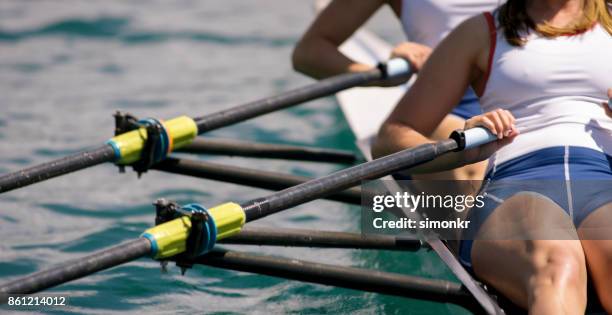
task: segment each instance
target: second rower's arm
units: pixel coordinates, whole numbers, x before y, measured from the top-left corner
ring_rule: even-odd
[[[292,60],[295,70],[314,78],[320,79],[349,72],[360,72],[370,70],[372,66],[355,62],[344,55],[337,48],[346,40],[374,14],[388,0],[335,0],[330,3],[318,16],[298,43],[293,51]]]
[[[396,106],[381,128],[372,152],[374,157],[380,157],[433,141],[429,137],[441,121],[459,103],[469,85],[477,91],[482,90],[488,65],[490,39],[486,19],[480,14],[464,22],[440,43],[429,58],[416,81]],[[511,115],[507,112],[499,113],[495,112],[477,116],[466,123],[466,127],[482,125],[491,129],[501,129],[502,139],[490,145],[466,151],[447,154],[435,160],[411,169],[411,173],[427,173],[453,169],[485,159],[500,146],[509,143],[516,134],[516,130],[507,137],[507,129],[512,123]]]

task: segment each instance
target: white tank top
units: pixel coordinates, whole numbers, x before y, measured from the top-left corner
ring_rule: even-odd
[[[515,116],[517,127],[521,133],[511,144],[499,150],[491,158],[489,168],[511,159],[543,148],[559,146],[576,146],[589,148],[612,155],[612,119],[607,117],[601,104],[607,101],[607,89],[612,87],[612,36],[598,24],[583,34],[546,39],[533,32],[527,36],[527,43],[521,48],[511,46],[505,39],[502,32],[498,32],[488,81],[483,95],[480,100],[484,112],[500,108],[507,109]]]
[[[403,0],[401,10],[401,19],[404,31],[409,41],[426,45],[433,48],[457,26],[468,18],[481,13],[491,11],[505,1],[497,0]]]
[[[434,48],[456,27],[461,23],[471,17],[484,12],[492,11],[506,0],[402,0],[401,15],[401,20],[403,28],[408,40]],[[472,88],[468,88],[462,100],[475,100],[478,98]]]

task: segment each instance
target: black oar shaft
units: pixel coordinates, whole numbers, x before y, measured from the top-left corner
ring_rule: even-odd
[[[234,124],[252,118],[292,106],[324,96],[331,95],[341,90],[375,81],[384,78],[384,73],[379,68],[367,72],[346,74],[320,81],[307,86],[286,92],[279,95],[252,102],[222,111],[194,119],[198,129],[198,134]],[[104,145],[96,149],[80,153],[64,158],[32,167],[28,169],[4,175],[0,179],[0,193],[80,170],[106,162],[114,162],[114,149],[109,145]]]
[[[300,260],[258,255],[240,252],[217,250],[195,259],[195,263],[239,271],[255,273],[294,280],[327,285],[404,297],[440,302],[447,302],[464,305],[470,308],[475,307],[473,300],[467,291],[460,284],[448,281],[429,279],[406,275],[349,267],[338,266],[311,262]]]
[[[86,276],[96,272],[116,266],[139,258],[149,254],[151,250],[151,244],[149,240],[143,238],[139,238],[107,249],[96,252],[88,256],[72,261],[70,261],[56,267],[32,274],[26,277],[4,284],[0,288],[0,295],[11,294],[26,294],[33,293]]]
[[[332,174],[309,181],[305,183],[282,190],[266,197],[249,201],[241,205],[245,211],[247,222],[261,218],[306,202],[311,201],[348,188],[358,184],[363,180],[379,178],[400,170],[427,162],[442,154],[455,150],[459,146],[455,140],[450,139],[435,143],[425,144],[409,150],[405,150],[376,160],[339,171]]]
[[[274,96],[242,105],[219,112],[201,117],[195,118],[199,133],[205,132],[233,124],[278,110],[283,109],[324,96],[331,95],[348,88],[361,85],[382,79],[383,77],[383,72],[377,68],[367,72],[345,74],[325,79],[304,87],[296,89]]]
[[[77,153],[64,157],[60,159],[45,163],[16,172],[7,174],[0,176],[0,193],[8,191],[59,176],[100,164],[114,161],[115,153],[113,149],[110,145],[106,144],[96,148],[82,152]]]
[[[354,233],[313,230],[302,229],[264,228],[259,228],[245,227],[240,233],[229,238],[221,240],[220,243],[225,244],[272,246],[307,247],[332,248],[361,249],[395,250],[408,251],[415,251],[421,248],[421,241],[416,239],[412,239],[386,235],[365,235]]]
[[[266,189],[275,190],[283,189],[290,187],[312,180],[312,178],[307,177],[253,169],[225,165],[194,160],[169,158],[164,161],[154,166],[154,169],[166,172],[232,183],[242,185]],[[327,199],[359,205],[361,204],[361,188],[354,187],[328,196],[325,198]]]
[[[279,159],[307,161],[337,163],[353,163],[358,160],[357,156],[351,151],[322,148],[318,148],[290,145],[262,143],[226,139],[204,138],[198,137],[190,144],[178,150],[181,152],[201,154],[234,156]]]

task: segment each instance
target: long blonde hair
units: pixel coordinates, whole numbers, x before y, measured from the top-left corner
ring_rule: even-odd
[[[527,12],[527,0],[509,0],[499,8],[499,22],[507,41],[514,46],[521,46],[525,44],[524,34],[530,30],[534,30],[543,36],[548,38],[552,38],[564,35],[581,33],[591,28],[595,23],[599,23],[603,27],[612,35],[612,14],[609,12],[612,5],[612,0],[583,0],[583,14],[581,18],[571,25],[564,27],[555,27],[545,23],[536,24],[529,16]]]

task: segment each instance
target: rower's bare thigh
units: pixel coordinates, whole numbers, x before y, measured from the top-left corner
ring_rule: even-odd
[[[473,268],[478,277],[494,287],[518,305],[527,308],[530,291],[534,286],[535,275],[551,271],[564,273],[580,284],[586,293],[586,268],[581,245],[578,239],[571,220],[563,209],[546,197],[531,193],[522,193],[509,198],[490,215],[480,229],[477,238],[473,243],[471,255]]]
[[[592,279],[599,297],[607,312],[612,312],[612,213],[612,203],[609,203],[590,214],[581,224],[578,230],[579,235],[581,239],[589,270]]]

